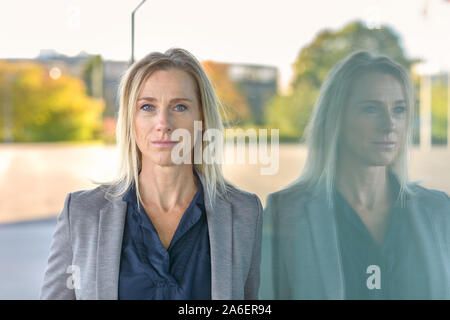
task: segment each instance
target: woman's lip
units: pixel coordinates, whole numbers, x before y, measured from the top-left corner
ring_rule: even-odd
[[[152,141],[152,144],[156,146],[163,147],[168,147],[176,145],[179,142],[177,141]]]
[[[390,148],[394,148],[396,143],[394,142],[372,142],[376,145],[380,147]]]

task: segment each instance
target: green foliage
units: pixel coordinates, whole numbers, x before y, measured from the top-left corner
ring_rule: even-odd
[[[289,94],[276,96],[266,109],[266,122],[268,126],[280,129],[280,137],[301,137],[319,93],[321,86],[332,67],[339,61],[355,51],[360,50],[367,50],[375,53],[387,55],[408,69],[414,61],[407,58],[401,45],[401,41],[398,35],[388,26],[383,26],[379,29],[370,29],[360,22],[354,22],[337,31],[323,30],[311,43],[302,49],[293,65],[294,73],[291,85],[292,89]]]
[[[103,89],[102,87],[103,77],[103,63],[100,55],[94,55],[87,61],[84,67],[83,74],[84,81],[86,84],[86,90],[88,95],[95,98],[101,98]]]
[[[266,110],[266,120],[269,128],[280,128],[280,138],[283,140],[294,140],[299,138],[307,124],[318,93],[318,89],[314,87],[303,84],[299,84],[291,95],[276,95],[269,104],[269,106]]]
[[[447,140],[447,113],[448,108],[447,104],[448,98],[448,88],[446,79],[443,76],[432,83],[432,137],[433,143],[440,144],[445,144]]]
[[[102,100],[92,99],[86,95],[86,88],[81,80],[63,73],[56,79],[51,78],[47,69],[41,65],[29,62],[11,63],[0,61],[0,90],[2,105],[2,112],[0,112],[0,124],[5,125],[5,114],[4,109],[8,104],[13,110],[12,115],[13,127],[13,142],[67,141],[89,140],[98,138],[102,130],[101,115],[105,105]],[[3,141],[3,130],[0,130],[0,137]]]

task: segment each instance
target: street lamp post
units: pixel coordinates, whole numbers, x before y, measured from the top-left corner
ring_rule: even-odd
[[[146,0],[144,0],[133,10],[132,15],[132,32],[131,36],[132,40],[131,49],[131,64],[135,63],[134,62],[134,17],[135,13],[139,8]]]

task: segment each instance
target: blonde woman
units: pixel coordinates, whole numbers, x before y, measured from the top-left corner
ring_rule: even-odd
[[[196,132],[195,121],[201,121],[203,130],[223,130],[216,97],[211,84],[198,61],[184,49],[171,49],[164,53],[151,53],[130,67],[122,79],[120,90],[120,108],[118,118],[117,137],[120,154],[120,173],[115,181],[92,190],[68,193],[63,209],[58,218],[41,293],[43,299],[256,299],[259,283],[260,246],[262,222],[262,208],[258,196],[236,189],[224,179],[219,162],[185,161],[194,159],[194,148],[200,144],[206,145],[201,132]],[[180,144],[192,147],[183,155],[182,163],[176,159],[178,152],[171,152]],[[173,134],[177,130],[184,130],[188,135],[182,136]]]
[[[274,299],[450,299],[450,199],[444,192],[427,189],[408,181],[407,151],[410,143],[414,106],[414,95],[409,75],[401,66],[386,57],[364,52],[357,52],[338,63],[331,71],[322,88],[307,131],[308,154],[303,173],[298,180],[283,190],[268,196],[264,219],[261,298]]]

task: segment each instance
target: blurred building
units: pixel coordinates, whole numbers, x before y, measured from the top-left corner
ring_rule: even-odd
[[[78,55],[71,57],[61,54],[53,50],[41,50],[39,55],[34,59],[7,59],[10,61],[36,61],[46,66],[51,71],[52,69],[62,73],[66,72],[81,79],[85,82],[88,94],[95,98],[101,98],[105,100],[105,105],[104,117],[108,118],[117,116],[118,106],[118,98],[117,91],[121,77],[129,66],[129,61],[122,61],[102,60],[99,55],[92,55],[82,51]],[[251,111],[251,116],[254,120],[255,124],[262,124],[264,119],[264,107],[277,92],[278,88],[278,71],[276,67],[259,65],[243,64],[228,64],[229,76],[232,82],[236,84],[239,90],[244,96]]]
[[[230,64],[229,73],[230,78],[237,86],[246,99],[251,111],[255,124],[261,125],[264,121],[264,111],[265,107],[270,100],[278,91],[278,70],[276,67],[268,66],[244,64]]]

